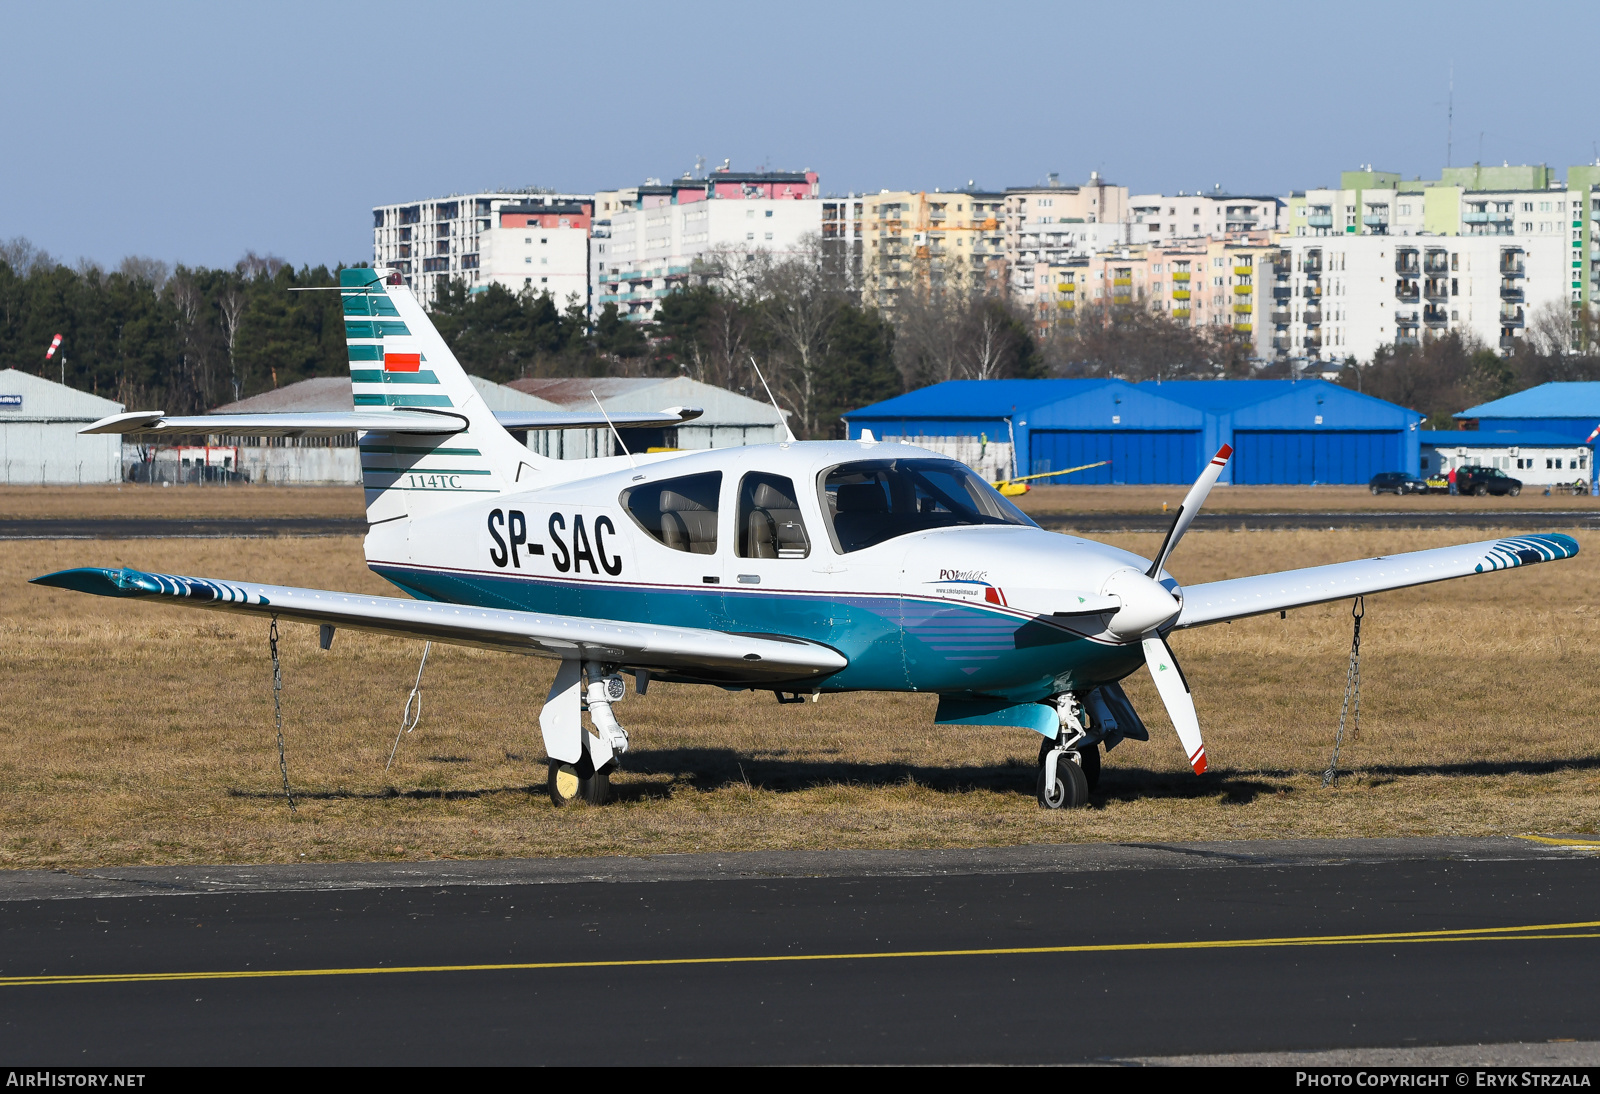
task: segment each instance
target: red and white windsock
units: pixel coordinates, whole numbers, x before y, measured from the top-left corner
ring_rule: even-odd
[[[46,353],[45,358],[47,361],[53,358],[62,341],[62,334],[56,333]]]
[[[1597,425],[1596,429],[1587,437],[1584,443],[1589,444],[1594,442],[1597,436],[1600,436],[1600,425]]]

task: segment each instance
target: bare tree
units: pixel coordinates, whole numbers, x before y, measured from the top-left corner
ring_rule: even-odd
[[[175,323],[178,349],[178,373],[170,387],[187,405],[182,409],[197,410],[210,406],[210,378],[209,360],[201,318],[205,301],[203,292],[189,272],[181,268],[169,282],[169,295],[176,313]]]
[[[1527,321],[1526,338],[1537,353],[1551,357],[1565,355],[1573,350],[1573,313],[1571,307],[1563,301],[1549,300],[1532,309]]]
[[[838,317],[842,301],[825,275],[819,236],[803,240],[791,254],[769,265],[759,280],[762,303],[759,313],[777,352],[773,378],[792,403],[806,435],[814,435],[821,425],[816,419],[817,402],[830,333]]]
[[[19,277],[27,277],[37,273],[46,273],[58,264],[49,253],[37,247],[24,237],[16,236],[8,240],[0,241],[0,262],[5,262]]]
[[[116,272],[126,276],[131,280],[148,282],[159,292],[164,288],[171,274],[171,267],[164,261],[147,256],[129,255],[121,261]]]
[[[244,277],[253,279],[264,276],[269,279],[274,278],[283,267],[287,264],[286,260],[272,254],[258,255],[252,250],[247,252],[236,265],[237,271]]]
[[[230,379],[234,402],[242,399],[242,384],[237,365],[236,350],[240,328],[247,301],[239,285],[231,281],[218,298],[219,318],[228,356]]]

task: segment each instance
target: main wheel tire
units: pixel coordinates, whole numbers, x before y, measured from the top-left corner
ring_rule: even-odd
[[[1508,491],[1509,496],[1520,496],[1520,486],[1513,486]]]
[[[550,762],[547,783],[547,790],[552,801],[557,807],[568,805],[580,799],[592,805],[604,805],[610,798],[609,770],[594,771],[586,759],[578,764]]]
[[[609,769],[603,769],[593,773],[589,778],[581,780],[580,795],[588,804],[597,806],[606,804],[610,799]]]
[[[559,807],[570,804],[581,796],[585,781],[579,774],[574,764],[551,761],[548,768],[547,790],[554,805]]]
[[[1085,778],[1088,791],[1093,792],[1096,788],[1099,780],[1101,768],[1101,754],[1097,745],[1092,744],[1087,746],[1081,746],[1077,749],[1080,759],[1080,766]]]
[[[1089,791],[1084,772],[1080,765],[1063,755],[1058,760],[1053,784],[1047,787],[1045,783],[1045,770],[1042,766],[1037,777],[1036,792],[1040,807],[1048,809],[1066,809],[1079,808],[1088,803]]]

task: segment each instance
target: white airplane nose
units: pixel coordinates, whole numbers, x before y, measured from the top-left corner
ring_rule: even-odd
[[[1141,638],[1152,630],[1176,618],[1182,608],[1180,602],[1157,581],[1136,569],[1130,567],[1114,571],[1101,586],[1101,594],[1117,599],[1121,606],[1110,618],[1107,629],[1120,638],[1132,640]]]

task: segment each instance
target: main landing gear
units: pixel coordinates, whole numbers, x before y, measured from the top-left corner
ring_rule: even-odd
[[[1100,771],[1100,753],[1096,743],[1085,739],[1088,735],[1083,723],[1083,710],[1075,696],[1068,693],[1057,697],[1056,704],[1061,723],[1058,736],[1041,742],[1036,790],[1040,806],[1047,809],[1072,809],[1087,805],[1090,793],[1098,782]]]
[[[612,704],[622,699],[626,690],[623,678],[610,668],[590,662],[583,666],[589,682],[584,695],[583,708],[588,711],[594,731],[584,730],[578,722],[579,752],[576,760],[551,759],[548,767],[547,790],[553,803],[562,806],[581,800],[593,805],[604,805],[610,798],[610,773],[620,767],[620,756],[628,749],[628,735],[618,722],[612,710]],[[573,709],[570,713],[575,719],[579,712]]]

